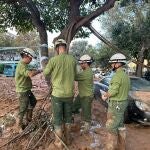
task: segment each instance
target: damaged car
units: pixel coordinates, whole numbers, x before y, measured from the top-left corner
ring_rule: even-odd
[[[127,109],[125,113],[125,123],[129,123],[133,121],[137,122],[144,125],[150,125],[150,82],[142,78],[130,76],[131,84],[131,88],[128,97],[129,103]],[[109,75],[108,77],[104,77],[101,81],[95,81],[94,84],[94,95],[95,99],[100,101],[105,107],[108,107],[107,101],[103,101],[101,98],[101,96],[103,93],[108,91],[109,81],[110,83],[111,78]]]

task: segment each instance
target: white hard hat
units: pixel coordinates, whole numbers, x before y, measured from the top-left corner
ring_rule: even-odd
[[[93,61],[91,57],[89,55],[85,54],[86,55],[81,56],[79,60],[79,64],[80,63],[88,62],[87,63],[89,62],[92,63]]]
[[[39,46],[42,47],[48,48],[48,45],[47,44],[43,44]]]
[[[118,62],[122,63],[126,63],[126,58],[123,54],[119,53],[114,54],[111,58],[110,57],[109,63],[114,63]]]
[[[56,46],[62,44],[67,45],[66,41],[63,39],[58,39],[57,41],[56,39],[55,46],[56,49]]]
[[[30,57],[35,58],[36,58],[36,54],[35,53],[32,49],[28,48],[24,48],[26,49],[22,49],[24,50],[20,53],[21,55],[24,54]]]

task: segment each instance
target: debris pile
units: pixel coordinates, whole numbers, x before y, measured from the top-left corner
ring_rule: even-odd
[[[6,143],[1,146],[0,145],[0,149],[5,149],[3,148],[12,149],[35,149],[36,146],[40,147],[39,146],[41,145],[43,150],[46,147],[43,147],[47,145],[41,143],[45,142],[43,143],[48,143],[54,139],[54,135],[50,133],[53,131],[52,121],[51,120],[52,118],[50,117],[51,115],[47,113],[44,109],[39,109],[38,111],[37,109],[33,121],[29,123],[29,125],[20,133],[16,133],[18,132],[13,131],[10,137],[12,137]]]

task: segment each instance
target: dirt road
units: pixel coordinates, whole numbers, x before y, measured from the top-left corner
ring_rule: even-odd
[[[89,133],[87,134],[81,134],[80,129],[81,124],[81,120],[80,115],[76,116],[75,117],[75,122],[73,126],[72,127],[72,143],[69,147],[70,150],[99,150],[103,149],[103,144],[106,140],[107,142],[105,129],[106,113],[106,109],[97,101],[93,101],[92,116],[92,126]],[[0,77],[0,126],[5,125],[7,125],[3,128],[2,132],[0,129],[0,146],[1,146],[14,136],[17,131],[16,124],[15,120],[16,121],[18,109],[18,104],[17,97],[15,91],[14,79],[10,78]],[[130,124],[126,125],[127,129],[127,150],[149,150],[150,148],[150,127],[144,127],[135,123]],[[47,95],[48,89],[44,80],[41,76],[38,76],[33,79],[33,82],[34,86],[33,90],[38,100],[37,106],[37,110],[39,108],[45,103],[45,111],[49,111],[50,107],[48,99],[47,102],[43,102],[42,98],[43,98]],[[50,131],[45,137],[42,142],[39,143],[35,149],[40,150],[57,150],[57,149],[48,138],[53,140],[54,139],[54,135],[49,135]],[[33,137],[33,133],[27,137],[23,137],[20,141],[16,141],[16,145],[11,144],[9,145],[9,149],[15,150],[20,149],[24,149],[27,144],[31,139]],[[2,150],[7,149],[6,147],[3,147]]]

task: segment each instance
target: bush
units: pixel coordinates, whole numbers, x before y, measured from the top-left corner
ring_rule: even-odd
[[[3,73],[4,69],[4,64],[0,64],[0,73]]]

